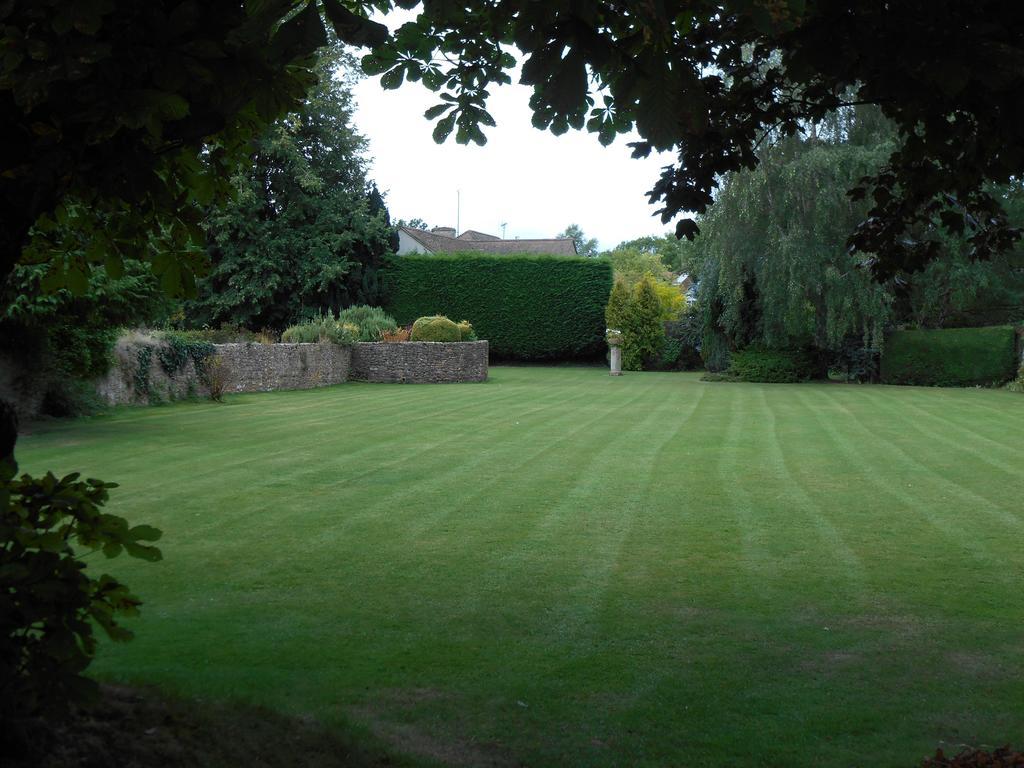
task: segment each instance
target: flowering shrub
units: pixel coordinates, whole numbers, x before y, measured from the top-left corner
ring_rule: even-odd
[[[405,342],[410,340],[411,327],[402,327],[393,331],[383,330],[380,333],[380,341],[392,343]]]

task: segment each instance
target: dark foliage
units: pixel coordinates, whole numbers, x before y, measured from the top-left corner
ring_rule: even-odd
[[[40,718],[6,729],[0,722],[0,749],[4,768],[69,768],[73,766],[103,768],[183,768],[301,766],[305,768],[401,768],[415,763],[363,745],[364,739],[348,735],[347,729],[325,726],[309,716],[289,716],[265,708],[228,701],[174,698],[162,691],[100,685],[100,700],[87,706],[77,707],[73,717],[61,722]]]
[[[0,281],[20,258],[48,264],[55,283],[81,285],[92,263],[116,264],[125,257],[149,260],[168,290],[190,289],[204,239],[200,224],[205,206],[229,191],[228,177],[249,153],[248,141],[273,119],[299,104],[312,81],[312,53],[328,40],[317,2],[236,3],[169,0],[70,3],[63,0],[13,0],[0,6],[0,45],[5,53],[0,63],[0,205],[5,223],[0,229]],[[338,37],[351,45],[381,43],[387,34],[383,26],[359,17],[338,0],[323,0],[323,8]],[[90,244],[87,250],[69,259],[59,257],[68,238]],[[154,234],[163,242],[161,248],[149,248]]]
[[[478,337],[489,341],[491,354],[498,359],[522,360],[599,359],[605,352],[605,310],[612,284],[611,267],[605,260],[535,255],[496,255],[468,254],[408,255],[395,258],[388,277],[389,291],[388,307],[401,325],[422,316],[439,314],[470,321]]]
[[[881,169],[864,178],[854,193],[871,201],[870,211],[851,235],[850,244],[872,262],[878,277],[920,267],[937,254],[937,240],[915,236],[935,223],[954,235],[967,237],[977,258],[1005,249],[1018,237],[985,183],[1003,184],[1024,173],[1024,105],[1019,96],[1024,80],[1024,9],[1017,0],[904,0],[897,3],[728,0],[630,4],[560,0],[537,3],[474,1],[461,3],[428,3],[422,14],[364,60],[364,68],[390,89],[414,79],[441,93],[443,100],[425,114],[436,121],[435,140],[485,143],[482,127],[494,124],[485,107],[491,83],[509,82],[516,60],[501,47],[515,44],[525,55],[520,82],[532,87],[533,125],[559,133],[585,127],[606,144],[631,129],[640,133],[633,154],[644,158],[656,149],[678,151],[678,164],[667,167],[649,195],[666,222],[685,211],[705,213],[723,174],[758,165],[756,150],[767,134],[791,135],[804,130],[844,103],[875,104],[897,126],[898,140]],[[693,237],[699,229],[692,219],[678,221],[676,235]]]
[[[879,374],[880,354],[879,350],[865,345],[863,337],[853,336],[847,336],[836,349],[830,351],[828,355],[830,372],[840,375],[848,382],[870,383],[878,380]]]
[[[679,320],[665,323],[665,342],[660,355],[645,362],[644,366],[645,370],[664,370],[668,371],[697,370],[704,366],[699,351],[703,330],[700,315],[693,313],[684,314]]]
[[[253,145],[254,154],[233,177],[238,195],[213,207],[208,217],[210,273],[199,282],[197,297],[184,306],[189,324],[213,326],[225,323],[253,328],[271,328],[278,332],[291,323],[307,320],[324,311],[335,312],[354,304],[379,303],[378,272],[385,256],[397,246],[383,198],[365,176],[367,142],[351,125],[354,61],[335,46],[322,51],[316,69],[319,80],[300,109],[273,123]]]
[[[649,195],[667,222],[683,211],[705,212],[722,175],[756,165],[764,136],[802,132],[844,103],[875,104],[896,124],[898,141],[882,168],[860,186],[872,209],[851,238],[856,250],[874,259],[877,274],[918,267],[936,254],[936,239],[917,235],[935,224],[970,241],[973,256],[985,257],[1016,239],[987,183],[1004,184],[1024,172],[1024,106],[1020,101],[1023,10],[1016,0],[808,3],[804,0],[692,0],[629,5],[600,1],[425,3],[420,14],[389,37],[386,27],[363,18],[371,7],[386,13],[408,3],[288,0],[272,3],[202,3],[195,0],[115,1],[84,4],[50,0],[13,0],[2,7],[4,60],[0,66],[0,96],[4,113],[0,187],[6,226],[0,230],[0,277],[19,259],[33,225],[39,238],[29,258],[52,262],[54,279],[80,282],[87,264],[142,253],[143,234],[159,230],[170,247],[147,252],[168,288],[189,287],[197,258],[202,208],[228,189],[227,178],[250,149],[246,143],[272,120],[297,105],[311,84],[311,55],[327,39],[319,8],[346,44],[374,47],[362,65],[389,89],[414,80],[444,94],[426,116],[437,121],[435,139],[484,143],[483,127],[495,124],[485,108],[491,85],[508,82],[518,62],[505,48],[513,44],[525,54],[520,81],[532,87],[533,123],[558,134],[584,126],[605,143],[635,129],[634,154],[644,157],[654,150],[678,151],[678,164],[667,167]],[[77,231],[97,246],[70,264],[54,259],[50,234],[57,228]],[[675,227],[677,236],[693,236],[699,228],[686,218]],[[98,227],[98,214],[112,218]]]
[[[204,364],[207,358],[211,356],[215,351],[212,343],[191,338],[187,335],[173,332],[163,332],[160,338],[165,342],[157,350],[158,360],[162,369],[171,378],[191,360],[201,377]]]
[[[243,327],[223,322],[219,327],[214,328],[192,329],[180,332],[182,336],[198,341],[205,341],[212,344],[231,343],[271,343],[277,340],[277,334],[269,330],[258,332],[249,330]]]
[[[1013,326],[993,326],[995,327],[896,331],[887,337],[881,360],[881,379],[882,383],[932,386],[963,386],[986,385],[1005,382],[1013,378],[1017,371],[1016,336]]]
[[[131,633],[116,622],[119,615],[135,615],[140,602],[124,585],[105,573],[94,578],[86,574],[82,555],[100,549],[108,559],[121,553],[151,561],[160,559],[160,550],[144,543],[158,539],[161,532],[148,526],[130,526],[124,519],[101,511],[114,485],[93,479],[80,480],[77,472],[60,479],[49,473],[42,477],[17,476],[14,461],[0,459],[0,589],[0,720],[21,718],[65,707],[69,702],[85,700],[96,691],[96,683],[82,676],[96,649],[94,622],[113,640],[130,640]]]
[[[768,383],[795,383],[809,380],[821,376],[821,366],[813,353],[802,350],[769,350],[751,348],[732,352],[729,366],[721,379],[726,380]]]
[[[947,756],[941,749],[936,752],[935,756],[925,759],[921,764],[921,768],[1024,768],[1024,752],[1013,751],[1008,745],[991,751],[969,748],[965,748],[954,756]]]
[[[46,270],[44,266],[18,266],[10,276],[5,290],[0,291],[0,351],[14,360],[25,374],[20,387],[43,392],[43,413],[55,416],[72,416],[97,410],[99,403],[94,391],[86,382],[105,373],[110,365],[112,349],[120,327],[156,321],[166,315],[170,306],[156,279],[143,262],[126,261],[115,279],[102,267],[92,270],[83,290],[77,293],[67,289],[47,290],[44,282]]]
[[[215,360],[213,343],[202,339],[197,339],[187,332],[164,331],[157,333],[157,344],[141,343],[135,347],[136,361],[133,377],[133,385],[136,392],[146,396],[151,404],[162,402],[162,395],[154,390],[150,379],[151,365],[154,355],[160,367],[169,378],[173,377],[191,361],[198,381],[209,386],[211,382],[210,367]]]

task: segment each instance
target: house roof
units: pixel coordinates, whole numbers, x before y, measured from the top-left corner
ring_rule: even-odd
[[[466,234],[473,232],[476,237],[464,238],[455,238],[403,226],[402,231],[429,251],[435,253],[448,253],[469,251],[496,254],[513,254],[518,253],[564,255],[577,255],[574,241],[570,238],[527,239],[504,240],[491,236],[470,230]],[[483,239],[479,239],[478,235],[483,235]]]
[[[467,230],[455,238],[459,240],[480,241],[499,241],[502,239],[496,236],[472,230]]]

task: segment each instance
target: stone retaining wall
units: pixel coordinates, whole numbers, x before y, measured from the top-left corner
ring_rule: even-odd
[[[352,349],[331,344],[276,344],[234,343],[214,345],[215,355],[220,361],[216,374],[223,379],[225,392],[252,392],[311,388],[342,383],[348,379]],[[143,404],[183,399],[192,396],[207,397],[210,391],[204,377],[200,376],[190,360],[179,370],[169,377],[162,368],[154,351],[148,355],[148,369],[146,375],[141,375],[139,363],[147,358],[139,354],[140,348],[146,346],[155,351],[162,342],[158,340],[134,340],[130,337],[119,341],[115,349],[115,361],[107,375],[96,382],[97,395],[108,405]]]
[[[235,343],[215,345],[216,355],[222,359],[227,392],[246,392],[305,389],[338,384],[348,380],[352,353],[350,348],[328,343],[281,343],[275,344]]]
[[[133,334],[119,339],[115,347],[113,363],[105,376],[95,381],[96,392],[101,401],[109,405],[143,405],[209,395],[209,390],[201,380],[191,360],[186,361],[181,369],[170,376],[162,369],[157,352],[163,343],[151,337]]]
[[[216,359],[211,370],[223,383],[223,392],[235,393],[314,388],[342,383],[350,378],[370,382],[423,383],[476,382],[488,380],[488,345],[487,341],[452,343],[409,342],[395,343],[360,343],[351,348],[329,344],[271,344],[241,343],[213,345]],[[107,374],[94,382],[96,394],[107,405],[143,405],[211,395],[207,380],[189,359],[170,376],[162,367],[158,350],[166,343],[151,334],[133,332],[119,339],[115,347],[113,364]],[[0,398],[14,403],[22,420],[38,416],[46,383],[32,378],[15,361],[0,357]]]
[[[356,344],[353,350],[351,378],[362,381],[400,383],[445,383],[486,381],[488,374],[488,341],[440,343],[435,342],[367,343]]]

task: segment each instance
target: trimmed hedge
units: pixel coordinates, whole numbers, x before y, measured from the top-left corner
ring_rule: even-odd
[[[736,381],[770,383],[795,383],[809,380],[815,377],[818,372],[818,367],[812,355],[804,351],[751,349],[734,351],[731,355],[729,367],[725,373],[727,379]]]
[[[411,254],[395,257],[385,277],[388,309],[402,325],[425,315],[445,315],[470,321],[478,337],[489,341],[491,353],[495,358],[518,360],[599,359],[605,354],[605,308],[612,285],[612,267],[606,260],[527,254],[496,255],[463,253],[455,254]]]
[[[893,332],[886,340],[881,362],[881,382],[889,384],[936,386],[969,386],[1001,383],[1012,379],[1017,369],[1015,329],[1011,326],[928,330],[910,330]]]

